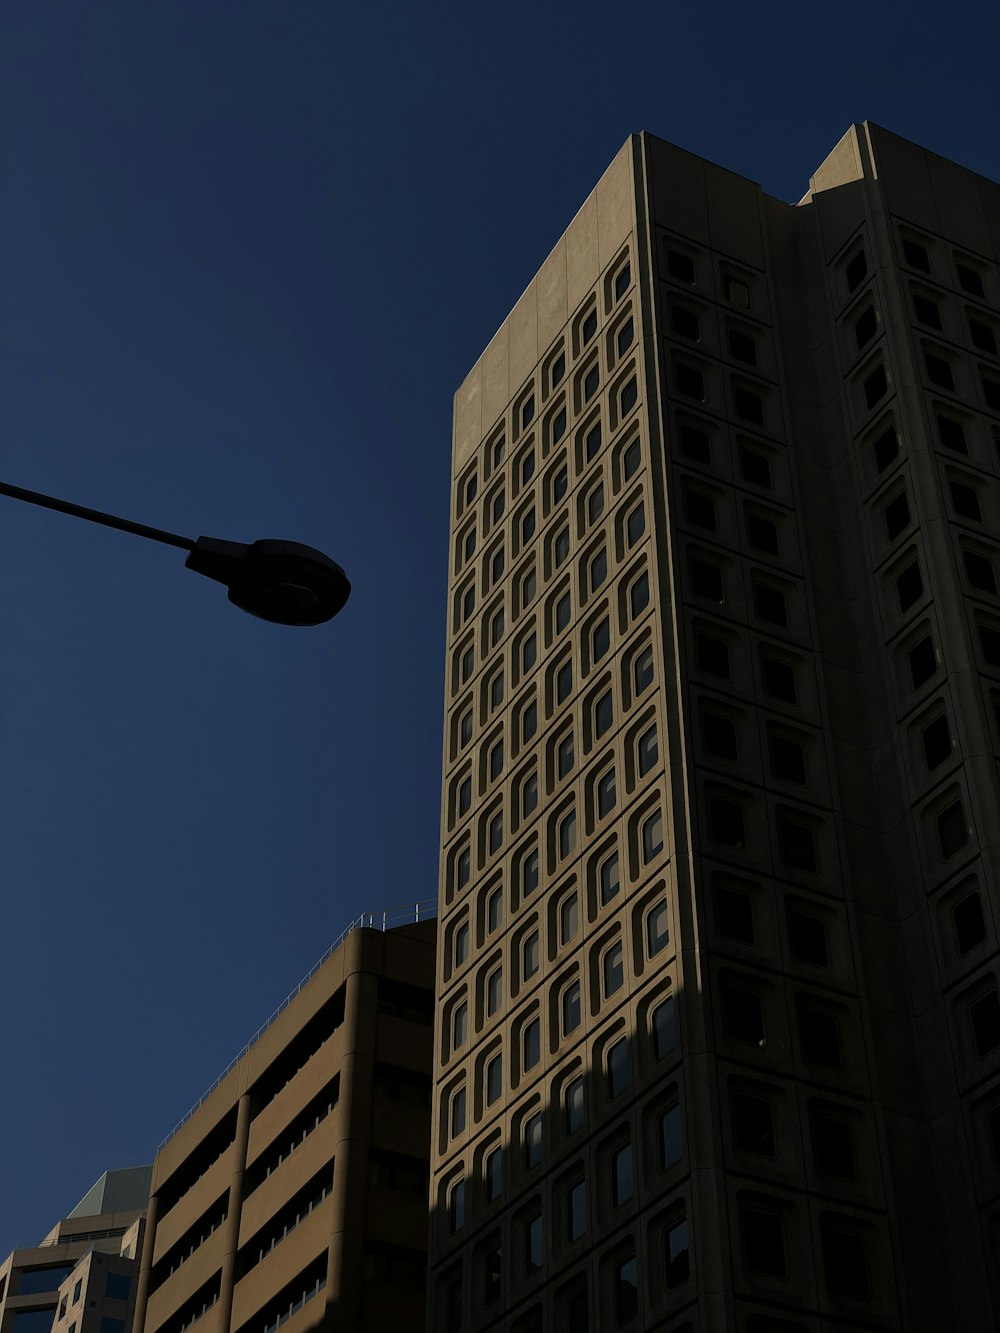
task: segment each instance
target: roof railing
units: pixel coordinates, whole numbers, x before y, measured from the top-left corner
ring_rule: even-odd
[[[361,929],[388,930],[437,918],[437,899],[427,899],[373,913],[363,913],[349,924],[270,1016],[158,1146],[157,1156],[219,1086],[334,953],[354,931]]]

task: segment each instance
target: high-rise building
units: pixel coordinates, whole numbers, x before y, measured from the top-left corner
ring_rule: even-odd
[[[0,1267],[0,1330],[4,1333],[130,1333],[135,1302],[138,1268],[151,1169],[148,1165],[105,1172],[68,1216],[57,1223],[38,1245],[15,1250]]]
[[[846,133],[795,206],[768,197],[753,183],[645,134],[624,145],[458,392],[455,399],[432,1167],[431,1326],[448,1332],[581,1333],[588,1330],[802,1333],[854,1329],[996,1329],[1000,1315],[1000,967],[997,960],[1000,712],[1000,187],[867,123]]]
[[[295,1333],[315,1328],[422,1330],[425,1301],[428,1163],[435,922],[421,919],[393,927],[389,919],[368,917],[327,954],[160,1148],[154,1163],[134,1333],[273,1333],[280,1325]]]

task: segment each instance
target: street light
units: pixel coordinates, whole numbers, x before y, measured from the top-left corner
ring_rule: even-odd
[[[257,617],[277,624],[304,626],[318,625],[332,619],[344,606],[352,588],[342,568],[324,553],[303,544],[277,540],[262,540],[246,544],[202,536],[194,540],[1,482],[0,494],[187,550],[186,568],[226,585],[230,602]]]

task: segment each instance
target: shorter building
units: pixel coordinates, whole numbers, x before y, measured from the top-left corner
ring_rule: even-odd
[[[141,1252],[151,1168],[146,1166],[106,1172],[67,1217],[58,1222],[37,1246],[15,1250],[0,1267],[0,1333],[130,1333],[137,1289],[138,1257]]]
[[[269,1333],[287,1323],[287,1333],[316,1328],[420,1330],[424,1324],[436,922],[419,921],[390,929],[353,928],[318,966],[162,1146],[155,1160],[135,1322],[135,1333],[240,1333]]]

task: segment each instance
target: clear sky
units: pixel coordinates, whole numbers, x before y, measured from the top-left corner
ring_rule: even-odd
[[[646,128],[794,199],[852,120],[869,118],[987,175],[1000,179],[999,6],[990,3],[739,4],[445,3],[315,0],[0,0],[0,477],[192,536],[284,537],[324,548],[346,567],[355,587],[347,610],[327,628],[292,631],[258,622],[229,607],[220,588],[183,570],[183,554],[0,498],[0,1253],[39,1238],[107,1168],[150,1161],[159,1141],[353,916],[436,894],[451,395],[628,133]]]

